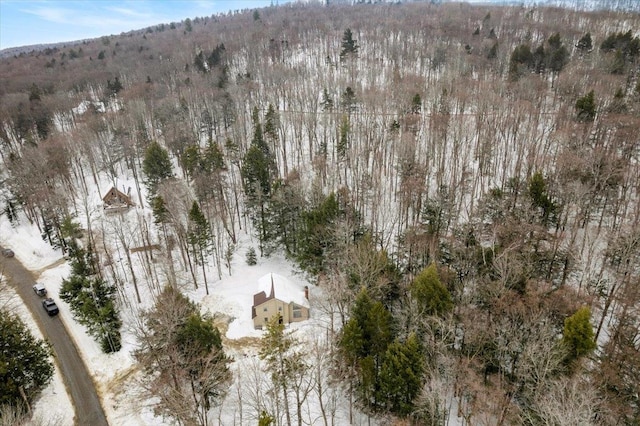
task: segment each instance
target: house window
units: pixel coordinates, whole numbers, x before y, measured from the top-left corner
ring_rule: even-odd
[[[264,319],[265,324],[266,323],[268,322],[268,318],[266,316]]]
[[[293,305],[293,318],[302,318],[302,312],[301,307],[297,305]]]
[[[268,310],[268,307],[264,307],[263,310],[265,312],[269,311]]]
[[[281,313],[282,310],[282,307],[278,307],[278,309]]]

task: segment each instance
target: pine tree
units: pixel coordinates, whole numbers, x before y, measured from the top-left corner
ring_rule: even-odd
[[[351,313],[351,317],[344,327],[338,340],[338,347],[342,363],[349,372],[351,379],[351,385],[358,396],[358,400],[363,407],[375,411],[380,411],[383,407],[379,392],[380,386],[380,371],[383,360],[383,356],[393,339],[393,327],[391,315],[380,302],[374,302],[369,296],[365,288],[358,294]]]
[[[611,74],[620,75],[625,73],[626,66],[626,62],[625,57],[621,49],[617,49],[614,54],[613,61],[611,61],[610,70]]]
[[[3,309],[0,309],[0,356],[0,407],[9,406],[19,409],[25,404],[30,405],[38,395],[47,385],[53,376],[54,370],[50,357],[52,353],[51,348],[43,341],[35,338],[24,323],[18,317]]]
[[[596,106],[594,96],[594,92],[592,89],[589,93],[582,97],[578,98],[575,105],[576,110],[577,114],[577,120],[583,122],[590,122],[595,119],[596,111]]]
[[[183,153],[181,157],[182,166],[188,177],[193,178],[194,176],[199,170],[201,160],[199,147],[196,145],[190,145],[185,148]]]
[[[344,111],[350,113],[355,111],[357,106],[356,105],[356,97],[353,90],[349,85],[342,94],[341,100],[341,104]]]
[[[338,143],[336,147],[338,157],[343,161],[346,157],[348,146],[348,141],[350,125],[349,124],[349,119],[347,115],[343,115],[340,126],[340,137]]]
[[[528,45],[524,44],[525,45],[520,45],[515,48],[510,58],[509,69],[509,77],[511,81],[516,81],[528,71],[534,68],[534,56]]]
[[[152,207],[152,211],[154,218],[154,223],[159,224],[164,224],[168,222],[169,218],[169,213],[164,200],[161,196],[157,196],[153,198],[151,205]]]
[[[592,352],[597,346],[594,337],[593,327],[590,321],[590,308],[585,306],[581,308],[572,315],[564,320],[564,328],[562,340],[568,351],[568,361],[574,361]]]
[[[98,275],[94,256],[91,250],[80,249],[75,243],[71,245],[70,253],[72,257],[72,273],[67,279],[63,279],[60,291],[60,298],[69,304],[75,319],[81,324],[87,327],[88,333],[94,337],[100,344],[102,349],[105,353],[118,352],[121,348],[121,339],[120,328],[122,324],[115,302],[115,287],[109,284]]]
[[[271,102],[268,106],[267,112],[265,116],[265,127],[264,132],[267,137],[274,143],[276,143],[278,139],[279,116]]]
[[[271,152],[264,139],[261,125],[257,108],[254,108],[253,114],[254,128],[254,134],[251,145],[244,156],[241,172],[245,194],[248,202],[248,206],[252,213],[251,218],[258,236],[261,255],[269,254],[268,245],[272,238],[272,234],[268,219],[268,208],[275,172],[275,167]]]
[[[412,99],[410,111],[413,114],[418,114],[421,112],[422,106],[422,100],[419,93],[416,93]]]
[[[545,55],[544,60],[546,65],[553,73],[558,74],[562,70],[569,60],[569,52],[563,44],[559,33],[554,33],[547,41],[549,48]]]
[[[255,249],[252,247],[250,247],[247,252],[246,255],[246,261],[247,265],[252,266],[256,265],[257,263],[257,257]]]
[[[334,103],[326,88],[324,88],[323,91],[322,99],[321,103],[322,109],[325,112],[330,111],[334,108]]]
[[[453,307],[453,302],[450,294],[446,287],[440,281],[435,263],[434,262],[416,276],[410,288],[412,297],[417,301],[423,313],[429,315],[442,316],[449,312]]]
[[[497,52],[498,54],[497,48],[498,50],[498,42],[495,42],[489,50],[487,54],[487,59],[491,60],[497,58]]]
[[[593,48],[591,35],[589,31],[583,36],[581,37],[576,46],[577,48],[582,54],[590,52]]]
[[[541,222],[546,225],[555,213],[556,207],[549,197],[547,191],[545,179],[538,170],[531,178],[529,182],[529,195],[531,198],[533,206],[541,210],[542,212]]]
[[[197,264],[201,265],[204,279],[206,293],[208,296],[209,292],[206,271],[207,260],[212,251],[213,237],[209,223],[195,200],[189,212],[189,228],[187,238],[192,248],[193,254]]]
[[[218,144],[212,141],[207,145],[204,154],[201,158],[200,164],[203,171],[207,173],[216,173],[225,170],[224,155]]]
[[[330,250],[334,243],[332,230],[339,216],[343,214],[334,193],[330,193],[323,201],[320,205],[311,208],[307,211],[302,212],[302,224],[298,236],[297,253],[295,253],[296,259],[302,268],[310,272],[315,273],[322,271],[326,260],[325,255]]]
[[[302,213],[306,205],[306,201],[299,183],[294,179],[288,179],[284,181],[278,180],[274,185],[269,207],[269,219],[272,229],[273,227],[274,242],[283,247],[288,255],[294,255],[298,250],[298,235],[303,225],[302,220]]]
[[[424,371],[424,363],[417,337],[412,333],[404,344],[397,341],[389,345],[385,353],[380,371],[380,387],[378,399],[382,401],[387,411],[403,417],[409,416],[414,410],[414,402],[421,390]]]
[[[109,93],[110,96],[114,96],[118,93],[123,89],[123,86],[118,77],[116,76],[113,83],[109,80],[107,80],[107,89]]]
[[[168,152],[157,143],[158,142],[152,141],[145,151],[145,156],[143,162],[143,171],[146,176],[145,183],[150,194],[150,196],[154,196],[156,193],[158,185],[163,180],[173,177],[172,163],[171,163]]]
[[[340,57],[341,61],[348,57],[357,57],[359,47],[356,40],[353,39],[353,34],[351,29],[347,28],[344,32],[341,46],[342,48],[340,53]]]

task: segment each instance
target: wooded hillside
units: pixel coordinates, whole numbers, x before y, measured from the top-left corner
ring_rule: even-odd
[[[31,221],[54,246],[103,266],[116,256],[101,240],[88,194],[108,192],[103,182],[134,181],[135,209],[148,213],[137,222],[145,236],[138,246],[158,244],[166,275],[152,271],[163,266],[149,260],[148,276],[101,271],[119,310],[140,302],[137,286],[151,280],[159,295],[164,285],[207,287],[228,271],[240,236],[248,231],[256,239],[259,257],[282,251],[327,294],[324,308],[336,321],[327,326],[330,386],[342,389],[352,406],[378,420],[437,425],[454,416],[472,424],[634,425],[640,417],[640,40],[640,14],[572,11],[556,8],[412,4],[290,5],[197,18],[0,60],[0,208],[11,221]],[[273,364],[274,388],[285,396],[276,425],[302,421],[300,404],[296,413],[291,370]],[[137,300],[124,300],[116,288],[136,286]],[[117,237],[126,253],[132,248],[122,227]],[[78,232],[88,235],[77,248]],[[266,349],[265,360],[278,359]]]

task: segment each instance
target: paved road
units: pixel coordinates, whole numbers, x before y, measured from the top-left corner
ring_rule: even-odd
[[[52,345],[56,361],[76,411],[75,424],[81,426],[108,426],[107,420],[98,397],[95,386],[73,341],[60,317],[49,317],[40,303],[42,299],[33,292],[32,287],[35,283],[34,275],[28,270],[15,258],[5,258],[0,255],[0,268],[7,279],[8,283],[14,287],[30,311],[43,334]],[[57,301],[57,295],[50,295]]]

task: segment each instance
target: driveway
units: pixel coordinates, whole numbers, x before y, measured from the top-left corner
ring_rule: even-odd
[[[43,308],[41,303],[42,299],[33,292],[32,287],[35,283],[34,275],[22,265],[17,258],[5,258],[0,256],[0,269],[6,278],[8,283],[14,287],[35,320],[43,335],[52,345],[56,364],[60,372],[75,409],[75,424],[81,426],[89,425],[94,426],[109,426],[93,382],[79,353],[71,337],[59,316],[49,317]],[[50,295],[58,303],[57,295]],[[4,249],[0,245],[0,250]]]

